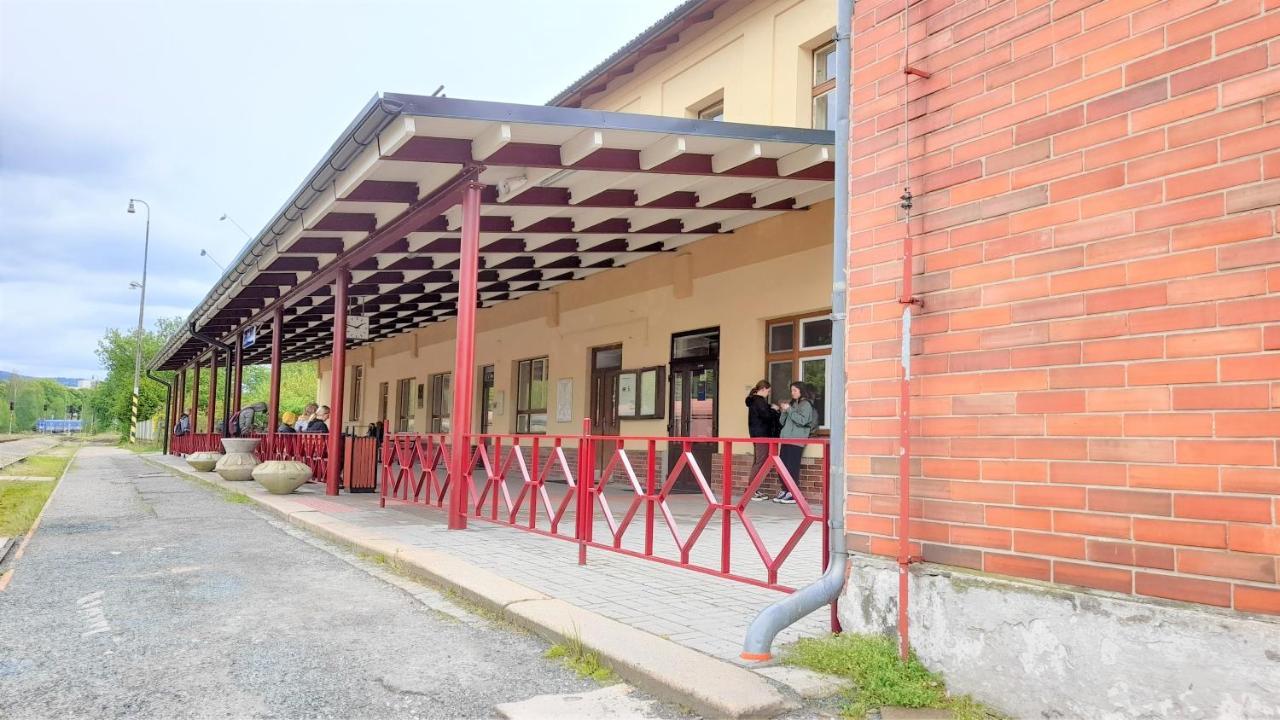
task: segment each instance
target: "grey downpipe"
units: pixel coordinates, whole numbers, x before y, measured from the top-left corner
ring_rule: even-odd
[[[146,376],[150,379],[164,385],[166,389],[165,416],[162,447],[163,447],[163,454],[168,454],[170,449],[171,411],[172,395],[174,388],[172,383],[154,374],[154,373],[149,367],[146,372]]]
[[[194,320],[189,327],[190,333],[194,338],[204,341],[213,347],[215,355],[219,349],[226,353],[227,380],[224,384],[223,399],[223,416],[222,431],[225,438],[229,425],[229,417],[231,390],[231,384],[234,378],[234,373],[230,371],[230,367],[234,353],[234,347],[221,342],[215,338],[197,331]]]
[[[741,656],[745,660],[770,660],[772,643],[779,632],[816,610],[835,601],[845,586],[848,556],[845,537],[845,502],[846,374],[845,359],[847,338],[846,319],[847,295],[849,176],[851,29],[854,0],[838,0],[836,32],[837,60],[835,151],[835,181],[832,292],[833,359],[831,371],[832,388],[839,388],[840,410],[829,418],[830,440],[830,474],[828,486],[829,561],[824,573],[819,579],[765,608],[752,622],[747,631]]]

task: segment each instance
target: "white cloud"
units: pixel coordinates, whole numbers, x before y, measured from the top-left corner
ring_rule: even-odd
[[[465,4],[423,1],[229,3],[204,0],[64,3],[8,0],[0,10],[0,134],[0,367],[32,375],[99,375],[93,350],[105,327],[130,328],[136,321],[136,297],[127,284],[140,276],[143,215],[124,213],[129,196],[147,199],[153,208],[147,317],[188,315],[221,273],[198,252],[203,247],[225,265],[238,254],[245,237],[217,217],[227,211],[251,231],[266,223],[346,124],[377,90],[429,94],[442,82],[450,96],[532,103],[545,101],[677,4],[678,0],[497,0]]]

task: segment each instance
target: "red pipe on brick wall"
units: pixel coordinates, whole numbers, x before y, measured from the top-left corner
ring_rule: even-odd
[[[913,245],[909,227],[904,239],[902,293],[899,301],[902,306],[902,343],[900,363],[899,491],[898,550],[897,558],[899,581],[898,625],[901,657],[905,661],[910,654],[908,609],[909,601],[909,566],[913,560],[910,550],[910,366],[912,305],[918,301],[912,297],[912,277]],[[903,206],[910,209],[910,190],[903,194]]]
[[[899,302],[902,306],[899,417],[899,486],[898,551],[897,555],[899,590],[898,611],[898,629],[901,660],[906,661],[910,655],[909,628],[909,565],[918,559],[911,555],[910,522],[910,388],[911,329],[912,307],[921,303],[912,293],[913,265],[913,241],[910,222],[913,198],[910,186],[910,89],[912,76],[927,78],[929,74],[912,67],[909,60],[910,30],[909,0],[904,0],[904,85],[903,89],[904,131],[904,189],[901,199],[904,226],[902,284]]]

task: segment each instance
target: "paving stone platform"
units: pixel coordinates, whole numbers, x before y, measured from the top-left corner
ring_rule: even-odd
[[[448,531],[444,513],[439,509],[393,502],[380,509],[378,494],[347,494],[326,498],[322,486],[309,484],[292,496],[315,511],[372,530],[403,543],[447,553],[550,596],[668,639],[712,656],[736,662],[748,624],[760,610],[784,596],[782,592],[596,548],[589,549],[587,565],[577,565],[577,543],[538,535],[506,526],[474,520],[466,531]],[[794,506],[752,502],[747,513],[767,549],[775,554],[796,531],[798,511]],[[778,581],[797,588],[821,575],[821,528],[816,522],[805,532],[779,576]],[[735,520],[731,548],[734,570],[763,580],[764,570],[750,539]],[[683,538],[694,527],[707,505],[697,496],[678,496],[670,501],[672,516]],[[829,612],[820,609],[778,635],[778,645],[829,632]],[[721,529],[717,518],[709,522],[689,559],[706,564],[718,564]],[[667,526],[657,520],[661,533],[655,533],[655,553],[671,555],[676,549]],[[191,474],[184,460],[172,456],[149,455],[153,459]],[[616,517],[624,513],[629,495],[609,493]],[[595,520],[596,541],[608,537],[608,525],[598,514]],[[562,489],[548,487],[552,508],[557,506]],[[628,535],[624,547],[643,542]],[[571,512],[561,522],[574,527]]]

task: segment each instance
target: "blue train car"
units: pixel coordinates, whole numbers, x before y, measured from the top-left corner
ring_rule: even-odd
[[[77,433],[82,431],[82,421],[78,419],[71,420],[63,419],[42,419],[37,421],[36,428],[37,432],[44,433],[58,434]]]

